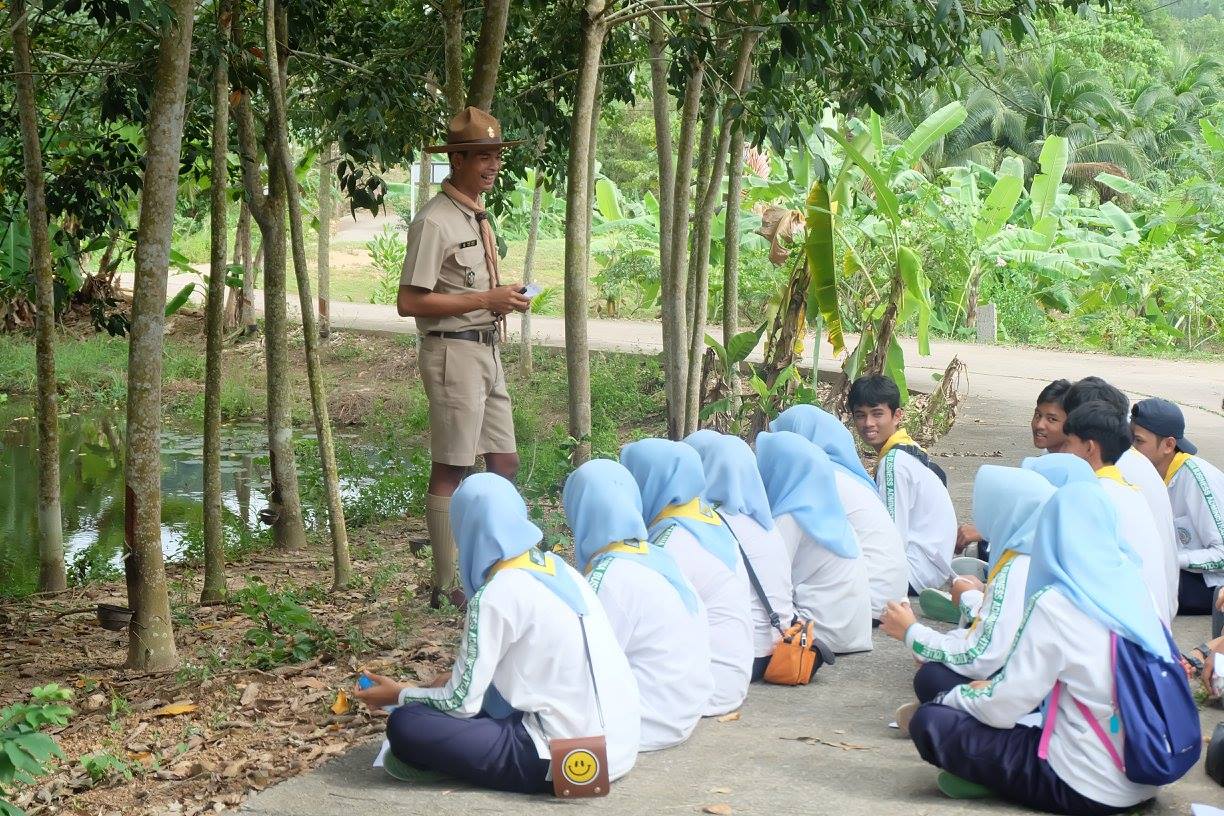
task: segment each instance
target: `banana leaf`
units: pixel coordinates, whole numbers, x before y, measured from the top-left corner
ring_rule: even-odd
[[[850,142],[835,129],[827,129],[826,133],[840,145],[851,160],[867,175],[875,190],[877,207],[888,219],[894,231],[900,227],[899,204],[896,196],[890,188],[887,181],[879,170]]]
[[[818,315],[824,321],[828,338],[836,355],[844,350],[843,330],[837,291],[838,278],[833,249],[833,220],[828,193],[824,183],[817,181],[810,189],[806,204],[806,224],[805,251],[809,277],[809,286],[807,296],[807,318],[814,323]]]
[[[974,226],[974,233],[979,242],[999,232],[1008,221],[1023,190],[1023,181],[1013,176],[1003,176],[998,179],[983,203]]]
[[[897,155],[903,165],[911,166],[923,156],[935,142],[961,125],[967,117],[967,110],[961,102],[953,101],[937,110],[921,122],[903,142]]]

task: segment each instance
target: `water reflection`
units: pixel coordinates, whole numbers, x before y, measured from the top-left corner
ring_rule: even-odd
[[[122,414],[99,415],[63,415],[60,424],[61,495],[66,557],[71,576],[79,581],[122,569],[123,529]],[[0,595],[21,595],[36,589],[38,571],[37,506],[37,429],[32,404],[21,401],[0,404]],[[164,429],[162,437],[162,550],[170,560],[179,557],[202,522],[202,436]],[[243,535],[259,530],[258,514],[267,504],[266,434],[262,425],[250,423],[225,426],[222,435],[222,499],[228,526]]]

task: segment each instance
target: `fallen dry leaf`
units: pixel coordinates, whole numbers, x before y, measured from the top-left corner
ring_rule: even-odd
[[[741,712],[737,710],[717,718],[717,721],[721,723],[735,722],[741,719]]]
[[[726,795],[731,793],[733,791],[731,789],[723,787],[719,787],[710,790],[711,793],[722,795]]]
[[[329,709],[336,715],[341,715],[349,713],[351,707],[347,695],[343,689],[338,691],[335,701]]]
[[[715,804],[702,807],[702,813],[711,814],[714,816],[729,816],[733,812],[731,807],[726,804]]]
[[[197,710],[197,705],[193,703],[173,703],[151,711],[151,716],[156,717],[169,717],[192,713]]]
[[[253,704],[257,698],[260,690],[260,684],[251,681],[246,687],[243,692],[239,701],[240,706],[247,707]]]

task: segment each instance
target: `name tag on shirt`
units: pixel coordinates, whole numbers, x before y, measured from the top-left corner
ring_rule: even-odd
[[[469,240],[471,241],[461,242],[458,247],[460,249],[464,249],[474,247],[477,245],[477,240]]]

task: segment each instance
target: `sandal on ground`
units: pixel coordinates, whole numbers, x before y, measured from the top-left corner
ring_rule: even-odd
[[[978,799],[991,798],[995,795],[990,789],[984,786],[970,781],[946,771],[941,771],[938,776],[937,783],[939,790],[951,799]]]
[[[919,594],[919,605],[924,616],[931,619],[955,624],[960,622],[961,613],[957,605],[953,601],[949,593],[931,588],[926,588]]]

